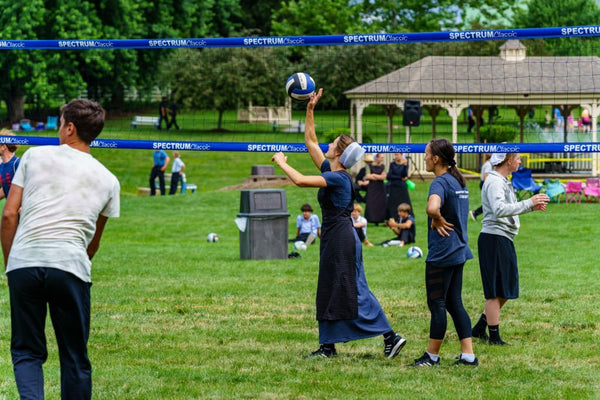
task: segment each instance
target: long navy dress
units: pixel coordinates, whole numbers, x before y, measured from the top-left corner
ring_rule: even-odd
[[[411,208],[410,214],[414,216],[414,211],[412,210],[412,206],[406,182],[404,179],[408,176],[408,165],[401,164],[394,162],[390,164],[390,167],[387,176],[389,187],[389,194],[387,200],[387,210],[388,218],[392,218],[396,219],[398,215],[397,208],[400,203],[407,203]]]
[[[385,222],[387,215],[386,205],[387,201],[386,197],[387,195],[384,181],[378,180],[369,181],[366,199],[365,217],[369,223],[376,223]],[[368,168],[372,174],[379,174],[383,173],[385,169],[385,165],[375,165],[371,164]]]
[[[319,325],[319,343],[324,344],[336,343],[381,335],[392,330],[387,318],[378,301],[369,288],[365,277],[362,256],[362,246],[351,221],[353,206],[352,178],[347,171],[331,171],[329,160],[325,160],[320,169],[328,187],[319,189],[318,198],[322,211],[322,234],[320,244],[320,258],[316,305]]]

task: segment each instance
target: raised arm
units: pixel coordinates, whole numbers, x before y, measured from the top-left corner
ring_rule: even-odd
[[[319,175],[317,176],[308,176],[304,175],[292,167],[287,163],[287,157],[283,153],[279,152],[273,155],[272,159],[284,172],[288,176],[292,182],[298,186],[303,187],[327,187],[326,179]]]
[[[307,105],[305,124],[305,144],[314,164],[320,170],[322,164],[325,159],[325,157],[319,145],[315,130],[314,121],[314,108],[318,102],[322,95],[323,89],[321,88],[318,92],[312,94]]]

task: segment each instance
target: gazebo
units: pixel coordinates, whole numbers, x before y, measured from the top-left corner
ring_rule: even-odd
[[[565,121],[572,110],[579,107],[585,108],[590,112],[592,141],[597,143],[597,124],[600,113],[600,58],[593,56],[553,57],[527,57],[525,46],[517,40],[509,40],[501,46],[499,56],[429,56],[395,71],[345,92],[351,103],[350,123],[352,134],[362,143],[362,115],[365,108],[371,105],[380,105],[386,109],[388,121],[388,138],[392,138],[392,119],[397,109],[402,110],[406,99],[418,99],[432,118],[434,134],[436,117],[443,108],[452,119],[452,142],[457,143],[458,120],[463,110],[469,108],[473,109],[477,123],[484,110],[491,106],[506,106],[514,108],[521,122],[521,141],[523,141],[523,121],[530,109],[536,106],[561,107]],[[593,154],[592,174],[597,175],[597,155]],[[410,143],[410,130],[406,127],[406,142]]]

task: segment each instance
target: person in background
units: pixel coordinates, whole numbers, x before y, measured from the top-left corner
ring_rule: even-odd
[[[402,247],[406,244],[415,243],[416,230],[414,218],[411,214],[411,206],[406,203],[401,203],[397,208],[397,219],[390,218],[387,225],[397,236],[394,238],[381,243],[382,247],[395,246]]]
[[[444,339],[447,327],[447,312],[451,315],[461,346],[461,353],[454,365],[478,366],[478,361],[473,350],[471,332],[471,322],[462,302],[463,267],[466,261],[474,258],[468,245],[467,225],[469,206],[469,194],[464,178],[456,166],[455,153],[452,143],[446,139],[435,139],[430,141],[425,150],[425,159],[426,171],[434,173],[435,177],[430,186],[426,209],[428,217],[428,253],[426,261],[425,276],[427,303],[431,314],[430,325],[429,344],[426,352],[411,365],[418,367],[431,367],[440,364],[439,352]]]
[[[491,154],[484,154],[484,159],[485,161],[481,168],[480,173],[480,190],[483,186],[484,182],[487,177],[488,173],[493,169],[491,164],[489,160],[490,160]],[[471,219],[475,222],[477,221],[477,217],[483,213],[483,208],[481,206],[474,210],[468,212]]]
[[[302,241],[309,245],[313,243],[316,237],[321,237],[321,224],[317,215],[313,214],[313,210],[311,204],[303,204],[301,207],[302,214],[297,216],[296,221],[297,232],[295,238],[290,240],[289,242]]]
[[[178,130],[180,130],[179,126],[178,126],[176,118],[177,114],[178,107],[177,102],[174,98],[168,108],[168,113],[170,117],[170,122],[169,120],[167,124],[167,128],[169,131],[173,125]]]
[[[155,149],[153,155],[153,165],[150,176],[149,180],[150,188],[150,195],[153,196],[156,194],[156,188],[155,183],[157,176],[159,180],[159,184],[161,195],[165,196],[166,192],[165,181],[164,176],[164,172],[170,160],[167,154],[164,150]]]
[[[550,198],[545,194],[537,194],[528,199],[517,201],[512,185],[507,176],[518,169],[521,163],[520,153],[494,153],[489,160],[494,169],[488,175],[482,189],[482,203],[484,215],[481,232],[478,239],[479,262],[485,301],[484,310],[478,322],[472,329],[473,336],[487,341],[491,344],[498,345],[507,344],[500,337],[499,329],[500,311],[509,299],[516,299],[519,295],[519,287],[517,258],[513,241],[519,230],[520,224],[518,215],[535,210],[545,211],[546,205]],[[489,336],[485,331],[489,328]]]
[[[356,231],[360,241],[366,246],[371,247],[374,245],[367,239],[367,222],[366,218],[362,217],[361,214],[363,210],[359,203],[355,203],[354,208],[351,214],[353,225]]]
[[[329,144],[327,152],[323,154],[315,132],[314,119],[314,109],[324,90],[320,89],[312,94],[307,104],[305,127],[305,145],[314,164],[321,171],[321,175],[305,176],[289,165],[286,156],[280,152],[274,154],[272,159],[297,186],[304,187],[319,188],[317,196],[322,210],[323,230],[320,242],[319,272],[316,303],[316,317],[319,327],[319,348],[310,355],[314,357],[332,357],[337,355],[335,344],[382,335],[384,340],[384,356],[389,359],[397,356],[407,341],[393,330],[380,304],[369,288],[365,277],[362,253],[362,247],[352,223],[351,214],[354,208],[354,194],[352,176],[346,171],[356,164],[364,154],[364,150],[350,135],[342,134]]]
[[[374,162],[371,165],[367,167],[367,173],[364,178],[369,181],[366,199],[365,217],[368,222],[377,224],[386,221],[387,210],[386,212],[387,193],[385,183],[387,176],[385,171],[384,158],[383,154],[379,153],[375,156]]]
[[[372,154],[365,154],[363,160],[366,165],[360,169],[358,173],[355,178],[355,193],[356,201],[362,203],[366,203],[366,193],[367,195],[369,181],[365,179],[367,171],[374,160]]]
[[[181,159],[179,151],[174,151],[173,156],[174,158],[171,171],[171,181],[169,195],[173,195],[176,193],[178,185],[180,181],[185,170],[185,164]]]
[[[388,186],[387,209],[388,218],[395,218],[397,215],[398,204],[407,203],[411,208],[410,214],[413,215],[412,206],[407,184],[409,167],[407,157],[406,159],[402,153],[395,153],[394,160],[390,165],[387,175]]]
[[[17,145],[13,144],[0,144],[0,157],[1,161],[0,168],[0,182],[1,186],[0,193],[0,199],[7,198],[9,193],[12,181],[20,162],[20,158],[14,154],[17,149]],[[14,134],[11,130],[1,129],[0,131],[0,135],[5,136],[14,136]]]
[[[162,129],[162,123],[164,120],[165,124],[165,127],[168,128],[169,126],[168,112],[167,105],[167,100],[165,96],[162,96],[161,101],[159,105],[159,118],[157,126],[157,129]]]
[[[59,134],[60,146],[35,146],[25,152],[12,182],[12,186],[3,211],[0,233],[9,287],[11,314],[11,353],[16,384],[21,399],[44,399],[43,365],[48,355],[45,326],[48,310],[56,338],[60,363],[61,399],[87,399],[92,398],[92,369],[87,350],[90,328],[91,284],[91,261],[99,248],[102,235],[108,218],[119,217],[120,201],[120,185],[116,177],[89,153],[90,144],[100,133],[104,127],[105,111],[98,103],[85,99],[76,99],[61,107]]]

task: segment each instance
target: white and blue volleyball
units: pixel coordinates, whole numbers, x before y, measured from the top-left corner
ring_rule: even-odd
[[[207,241],[210,242],[218,242],[219,240],[219,238],[217,234],[215,233],[209,233],[207,236]]]
[[[411,246],[413,247],[408,248],[407,253],[407,257],[413,259],[420,258],[423,256],[423,252],[422,251],[419,247],[415,246]]]
[[[309,99],[312,93],[314,93],[316,86],[314,81],[312,77],[306,73],[298,72],[289,77],[286,82],[286,90],[289,96],[295,100],[304,101]]]
[[[301,250],[299,251],[306,250],[307,248],[307,246],[305,242],[303,241],[296,241],[293,245],[294,250]]]

